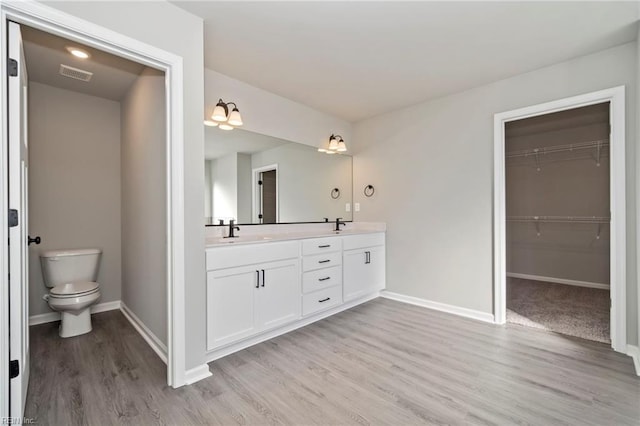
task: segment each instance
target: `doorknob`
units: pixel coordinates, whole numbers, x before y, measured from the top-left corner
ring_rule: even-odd
[[[30,238],[32,237],[28,236],[28,245],[31,245],[32,243],[36,243],[34,244],[39,245],[41,242],[41,237],[39,236],[34,237],[36,238]]]

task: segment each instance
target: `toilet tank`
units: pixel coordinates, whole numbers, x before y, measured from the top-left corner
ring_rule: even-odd
[[[101,249],[74,249],[72,250],[49,250],[41,252],[40,256],[41,266],[46,287],[51,288],[61,284],[80,281],[96,281],[97,277],[101,253]]]

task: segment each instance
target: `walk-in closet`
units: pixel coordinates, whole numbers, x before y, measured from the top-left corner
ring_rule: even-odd
[[[507,321],[518,325],[543,329],[585,339],[610,343],[610,223],[609,104],[603,103],[510,122],[506,124],[506,163]]]

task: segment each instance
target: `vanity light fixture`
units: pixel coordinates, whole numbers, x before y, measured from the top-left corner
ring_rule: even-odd
[[[231,130],[236,127],[242,126],[243,124],[242,118],[236,104],[233,102],[225,102],[220,98],[211,116],[211,120],[206,120],[204,125],[214,126],[218,125],[221,130]],[[233,109],[229,111],[231,105]]]
[[[347,151],[347,148],[342,136],[333,134],[330,137],[329,142],[327,147],[322,147],[318,148],[318,151],[328,154],[333,154]]]

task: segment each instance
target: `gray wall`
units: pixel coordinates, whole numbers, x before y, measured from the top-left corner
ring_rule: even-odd
[[[202,121],[204,114],[204,94],[203,23],[201,19],[167,2],[121,2],[116,5],[107,1],[85,2],[46,2],[47,5],[161,49],[174,53],[183,58],[184,154],[184,181],[185,246],[184,251],[186,298],[186,322],[185,326],[186,340],[186,367],[191,368],[204,364],[205,344],[205,231],[202,210],[204,203],[204,131]]]
[[[30,246],[30,316],[50,312],[48,305],[41,297],[49,292],[44,285],[38,255],[41,250],[71,248],[101,248],[103,252],[98,278],[101,288],[101,299],[98,303],[121,300],[120,171],[120,103],[32,82],[29,87],[29,220],[30,234],[42,236],[42,244]]]
[[[345,212],[345,203],[351,203],[352,181],[352,157],[345,155],[328,155],[319,153],[305,145],[294,143],[289,143],[264,151],[252,154],[252,168],[257,168],[273,164],[278,164],[278,174],[279,222],[322,221],[324,216],[331,220],[340,217],[346,220],[352,220],[352,212]],[[336,187],[340,189],[342,195],[337,199],[331,199],[331,190]]]
[[[387,223],[387,287],[390,291],[488,313],[492,313],[493,277],[493,228],[493,114],[566,97],[621,85],[626,85],[627,167],[627,269],[628,341],[633,344],[638,338],[637,316],[636,233],[636,106],[637,48],[634,42],[459,93],[358,122],[354,128],[354,202],[361,202],[361,211],[354,214],[357,221],[383,221]],[[371,198],[363,197],[362,188],[368,184],[374,185],[377,193]]]
[[[166,136],[164,73],[147,67],[132,85],[122,102],[121,118],[122,128],[121,136],[122,198],[122,301],[163,343],[167,343],[167,292],[166,269],[167,265],[166,214]]]
[[[537,171],[535,156],[508,158],[506,162],[506,216],[531,216],[535,215],[609,217],[609,149],[605,146],[601,151],[600,166],[596,161],[596,149],[539,155],[540,171]],[[598,224],[558,223],[539,223],[540,236],[533,222],[507,222],[507,272],[604,284],[609,284],[610,270],[610,228],[608,224],[601,225],[598,237]],[[609,104],[607,103],[508,123],[506,127],[506,153],[545,147],[609,139]]]

